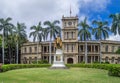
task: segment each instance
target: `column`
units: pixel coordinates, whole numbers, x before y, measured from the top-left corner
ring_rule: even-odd
[[[93,56],[91,56],[91,63],[93,63]]]
[[[100,61],[100,57],[98,55],[98,63]]]
[[[95,61],[95,55],[94,57],[94,63]]]
[[[44,54],[44,45],[42,49],[43,51]]]
[[[90,45],[91,49],[91,53],[92,51],[92,45]]]
[[[94,53],[95,51],[95,44],[94,46]]]
[[[47,46],[48,48],[48,50],[47,48],[49,54],[49,45]]]

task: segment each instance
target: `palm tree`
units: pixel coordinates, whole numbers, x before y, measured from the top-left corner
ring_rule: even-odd
[[[112,14],[111,13],[110,18],[114,19],[112,21],[111,33],[112,31],[114,34],[115,35],[119,34],[120,36],[120,14],[116,13],[118,14]]]
[[[8,37],[9,32],[13,29],[10,28],[13,28],[13,24],[9,22],[12,20],[9,16],[7,19],[5,19],[1,18],[0,21],[0,31],[4,32],[3,33],[2,37],[3,35],[2,42],[2,59],[3,57],[2,61],[3,59],[3,65],[4,63],[4,56],[5,58],[4,51],[4,40],[7,35]]]
[[[108,31],[110,31],[109,27],[108,26],[108,22],[106,20],[105,22],[99,21],[94,21],[91,23],[97,27],[95,28],[93,28],[92,34],[95,35],[95,39],[99,40],[100,42],[100,64],[102,62],[102,58],[101,47],[101,40],[104,39],[108,38],[109,36]]]
[[[87,18],[85,17],[84,21],[81,22],[77,25],[81,27],[81,28],[78,33],[78,37],[79,35],[81,42],[82,40],[85,41],[85,63],[88,63],[87,59],[88,61],[87,56],[87,40],[91,39],[91,33],[90,32],[91,28],[87,23]]]
[[[43,36],[43,40],[46,41],[47,40],[48,32],[47,28],[43,28],[42,31]]]
[[[26,27],[24,23],[20,23],[18,22],[16,27],[14,29],[14,33],[16,44],[17,51],[16,54],[17,52],[16,61],[17,65],[18,64],[19,56],[18,58],[19,52],[19,45],[20,45],[22,40],[27,38],[26,31],[25,32]]]
[[[29,37],[33,36],[33,40],[34,42],[37,41],[38,42],[37,45],[37,65],[38,63],[38,53],[39,49],[38,46],[40,41],[41,43],[43,34],[42,31],[43,29],[41,25],[41,23],[40,21],[36,27],[35,25],[30,28],[31,30],[35,30],[34,31],[30,33]]]
[[[50,52],[49,58],[49,62],[51,65],[51,48],[52,38],[56,38],[56,36],[61,34],[61,29],[57,24],[61,23],[57,20],[56,20],[52,22],[49,21],[45,21],[44,24],[45,25],[47,26],[47,30],[49,34],[50,38],[49,36],[50,40],[49,52]]]

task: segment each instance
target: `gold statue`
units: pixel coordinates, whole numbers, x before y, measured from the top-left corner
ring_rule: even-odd
[[[60,37],[58,36],[59,37],[55,38],[54,43],[55,48],[56,46],[56,49],[62,49],[62,41]]]

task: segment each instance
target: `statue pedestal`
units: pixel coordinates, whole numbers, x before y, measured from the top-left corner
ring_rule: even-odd
[[[57,49],[56,52],[56,54],[54,56],[54,61],[52,67],[51,65],[51,69],[66,69],[67,68],[64,63],[63,58],[63,51],[61,49]]]

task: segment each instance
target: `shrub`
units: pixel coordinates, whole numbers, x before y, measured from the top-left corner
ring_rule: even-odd
[[[109,70],[108,75],[112,76],[116,76],[120,77],[120,67],[113,67],[109,68]]]
[[[97,61],[94,61],[96,62],[92,62],[95,63],[101,63]]]
[[[1,69],[2,65],[1,63],[0,66],[0,72],[2,72],[2,67]]]
[[[0,68],[2,68],[2,72],[3,72],[16,69],[29,68],[35,68],[46,67],[50,67],[50,64],[11,64],[7,65],[4,65]]]
[[[38,65],[39,64],[48,64],[48,61],[46,60],[40,60],[42,61],[38,61]],[[37,61],[34,61],[31,63],[36,64],[37,64],[37,62]]]
[[[116,52],[116,54],[120,54],[120,50],[119,48]]]
[[[107,74],[111,76],[116,76],[120,77],[120,65],[118,64],[67,64],[67,67],[79,67],[88,68],[92,68],[103,69],[108,70],[109,73]]]
[[[108,60],[107,62],[106,60],[105,64],[109,64]]]

